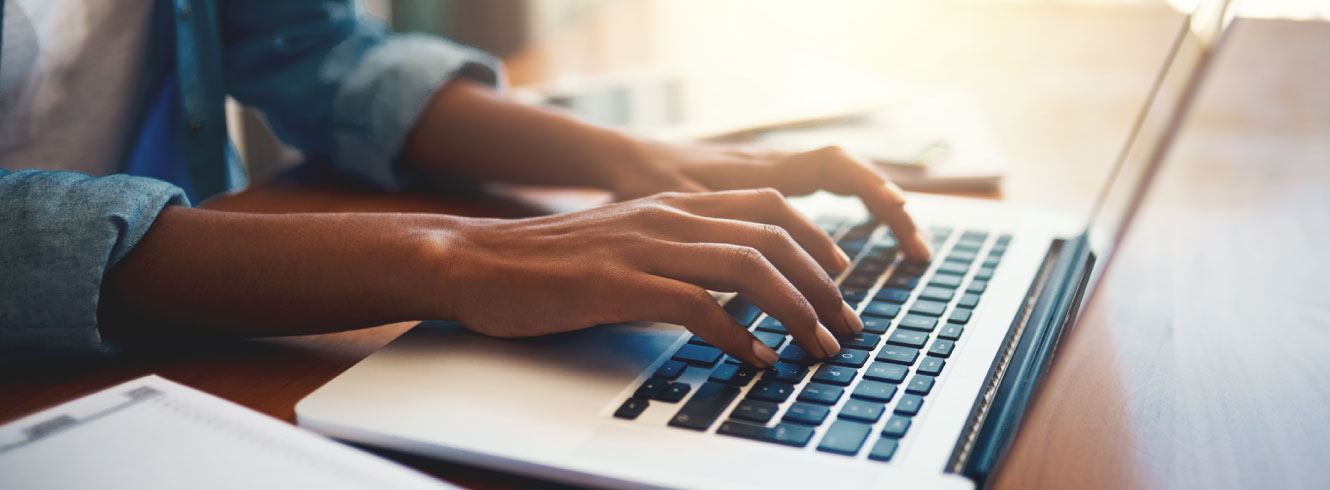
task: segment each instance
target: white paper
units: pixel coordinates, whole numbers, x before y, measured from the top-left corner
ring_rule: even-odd
[[[221,399],[155,376],[146,376],[0,426],[0,488],[29,489],[154,489],[317,488],[322,490],[380,488],[423,489],[451,488],[446,484],[376,456],[355,449]]]

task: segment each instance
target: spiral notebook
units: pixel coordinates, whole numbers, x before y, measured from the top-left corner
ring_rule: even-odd
[[[216,488],[423,489],[451,488],[443,483],[379,457],[349,447],[224,400],[156,376],[146,376],[0,426],[0,488],[47,489],[207,489]]]

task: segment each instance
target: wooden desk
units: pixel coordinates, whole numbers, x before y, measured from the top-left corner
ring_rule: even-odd
[[[1330,469],[1320,461],[1330,452],[1330,297],[1322,287],[1330,269],[1330,138],[1330,24],[1280,21],[1243,21],[1237,28],[1178,145],[1084,319],[1068,334],[1007,460],[993,482],[994,488],[1330,488]],[[1014,165],[1002,198],[1014,201],[1071,208],[1084,206],[1100,172],[1115,152],[1156,61],[1149,57],[1169,17],[1148,9],[1109,10],[1038,5],[974,6],[943,26],[969,33],[943,47],[920,42],[918,18],[942,19],[914,11],[915,20],[888,20],[883,28],[887,40],[873,51],[914,50],[885,69],[892,75],[966,81],[977,88]],[[230,343],[79,366],[23,366],[0,373],[0,420],[7,420],[151,371],[289,421],[297,400],[410,327],[399,324],[340,334]],[[261,212],[372,210],[392,209],[514,216],[535,211],[517,203],[484,196],[388,196],[329,188],[274,183],[209,204],[220,208]],[[451,481],[477,487],[523,485],[530,481],[462,467],[409,460]],[[513,78],[525,82],[581,62],[537,50],[514,59]],[[634,2],[618,2],[602,21],[640,19]],[[579,25],[611,46],[615,29]],[[557,53],[559,44],[577,46],[585,40],[576,36],[542,45]],[[587,66],[625,62],[609,52]],[[1086,43],[1082,39],[1115,39],[1110,43]]]

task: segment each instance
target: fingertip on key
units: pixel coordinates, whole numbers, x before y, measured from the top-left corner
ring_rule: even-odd
[[[768,368],[774,365],[779,359],[779,355],[773,350],[769,348],[760,341],[756,339],[752,341],[752,350],[755,357],[763,364],[757,367]]]

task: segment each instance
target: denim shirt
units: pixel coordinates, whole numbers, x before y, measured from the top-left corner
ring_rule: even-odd
[[[120,174],[97,178],[68,171],[0,170],[0,360],[106,355],[122,348],[102,338],[97,326],[97,304],[103,273],[133,249],[165,205],[190,205],[183,187],[199,200],[244,186],[244,174],[229,147],[223,104],[226,94],[262,111],[277,135],[312,159],[326,161],[345,173],[386,189],[398,188],[406,177],[399,156],[404,139],[432,95],[452,78],[462,76],[497,87],[501,82],[500,66],[492,56],[429,36],[396,34],[366,16],[354,0],[159,0],[153,27],[174,43],[152,47],[156,56],[173,56],[174,98],[171,102],[172,162],[183,167],[181,186],[153,178]]]

